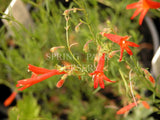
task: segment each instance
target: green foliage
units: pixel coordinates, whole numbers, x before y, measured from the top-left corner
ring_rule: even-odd
[[[152,118],[146,118],[152,113],[159,110],[152,106],[151,109],[147,110],[141,105],[133,109],[133,112],[123,119],[122,116],[116,116],[116,111],[121,107],[133,101],[132,91],[135,96],[138,92],[142,96],[143,100],[146,100],[150,103],[159,103],[155,96],[160,96],[158,92],[160,88],[159,85],[153,86],[147,78],[146,80],[144,73],[141,69],[142,65],[141,66],[136,55],[139,51],[135,48],[131,48],[134,54],[131,58],[125,51],[124,53],[122,62],[118,62],[120,52],[116,53],[116,55],[111,58],[108,57],[111,51],[119,50],[121,48],[116,44],[98,34],[104,30],[123,36],[128,35],[133,37],[129,40],[138,44],[142,38],[142,37],[138,29],[138,17],[133,21],[129,20],[133,13],[133,10],[129,11],[125,9],[126,5],[135,1],[133,0],[125,1],[115,0],[102,2],[101,0],[75,0],[70,4],[69,8],[65,8],[60,2],[56,4],[55,0],[37,0],[34,2],[31,0],[24,0],[25,4],[30,4],[34,9],[31,13],[32,18],[34,21],[34,29],[26,29],[20,24],[20,29],[12,28],[14,35],[8,39],[4,26],[0,30],[0,39],[1,37],[0,46],[1,47],[0,54],[0,68],[4,68],[0,72],[0,83],[8,86],[11,88],[16,90],[16,84],[18,80],[30,78],[32,72],[27,72],[27,65],[32,64],[36,66],[51,69],[57,68],[57,66],[62,67],[64,61],[68,62],[76,66],[76,68],[81,74],[81,79],[78,79],[78,75],[68,76],[63,87],[59,89],[56,88],[56,84],[61,77],[61,75],[52,77],[48,79],[30,87],[23,91],[23,98],[18,101],[17,105],[9,109],[9,119],[12,120],[18,119],[22,120],[29,119],[54,119],[85,120],[98,119],[96,120],[106,119],[113,120],[117,119],[126,120],[144,119],[148,120],[152,120]],[[101,90],[100,87],[95,90],[93,88],[93,83],[92,79],[88,74],[94,71],[96,68],[97,62],[94,63],[94,58],[98,52],[106,52],[106,59],[104,73],[110,79],[118,82],[114,83],[109,83],[105,82],[105,89]],[[49,51],[52,46],[65,46],[65,49],[60,49],[56,50],[57,56]],[[70,11],[68,15],[69,19],[67,22],[63,14],[66,9],[73,9],[75,8],[80,8],[75,13],[74,10]],[[149,98],[145,97],[144,92],[146,89],[150,90],[154,93]],[[83,51],[84,46],[88,40],[92,40],[88,45],[89,47],[88,52]],[[79,27],[79,32],[75,32],[75,28],[80,22],[82,23]],[[8,43],[11,39],[14,44],[13,46]],[[99,51],[97,49],[99,45],[103,48]],[[132,83],[133,90],[131,90],[130,83]],[[14,20],[11,16],[10,21]],[[77,42],[79,44],[72,45]],[[36,103],[40,100],[40,104]],[[65,29],[68,27],[68,31]]]
[[[37,100],[31,95],[26,95],[28,96],[24,96],[23,99],[18,101],[17,106],[18,107],[14,107],[10,109],[9,114],[9,119],[12,120],[20,119],[21,120],[29,119],[33,119],[37,120],[36,119],[38,120],[38,118],[40,110],[40,106],[37,105]]]

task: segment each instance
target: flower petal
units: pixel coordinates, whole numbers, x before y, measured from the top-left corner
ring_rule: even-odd
[[[139,7],[139,3],[137,2],[135,3],[133,3],[126,6],[126,9],[133,9]]]
[[[129,36],[125,36],[121,38],[121,41],[125,40],[125,41],[129,39],[131,37]]]
[[[19,80],[17,85],[15,86],[17,87],[19,87],[29,84],[25,82],[27,82],[30,81],[28,80],[33,81],[31,80],[35,78],[31,78],[30,78],[28,79]]]
[[[100,72],[97,71],[95,71],[91,73],[88,74],[90,75],[94,75]]]
[[[126,50],[129,55],[133,55],[133,54],[130,48],[126,46],[124,49]]]
[[[99,78],[99,83],[101,88],[104,89],[104,82],[102,77]]]
[[[158,2],[150,0],[146,0],[146,1],[148,4],[150,8],[155,9],[160,8],[160,2]]]
[[[134,103],[132,103],[124,107],[117,111],[117,114],[123,114],[128,111],[132,108],[136,106],[136,105],[135,101]]]
[[[26,84],[28,85],[24,85],[23,87],[17,89],[20,91],[22,91],[27,88],[33,85],[31,84]]]
[[[98,80],[97,76],[94,76],[94,88],[96,89],[98,86]]]
[[[105,81],[115,83],[117,81],[112,81],[107,77],[103,74],[103,78]]]
[[[30,64],[29,63],[28,68],[29,70],[37,74],[43,74],[51,71],[51,70],[39,67],[34,66]]]
[[[132,14],[131,20],[135,18],[142,10],[142,8],[137,8],[133,15]]]
[[[141,25],[145,16],[149,9],[146,9],[142,11],[139,19],[139,24]]]
[[[111,34],[103,33],[103,36],[107,37],[108,39],[118,44],[119,44],[121,39],[122,39],[122,36]]]
[[[147,109],[151,108],[150,107],[149,104],[145,101],[142,101],[143,106]]]
[[[98,62],[98,64],[96,70],[97,71],[103,72],[103,70],[105,62],[105,53],[103,53],[103,54],[100,58]]]
[[[120,59],[119,57],[119,62],[121,62],[123,54],[124,49],[122,48],[121,47]]]
[[[127,41],[127,45],[131,46],[132,47],[139,47],[139,45],[133,42]]]

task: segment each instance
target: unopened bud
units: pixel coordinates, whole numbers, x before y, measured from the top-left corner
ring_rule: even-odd
[[[93,40],[88,40],[90,41],[87,41],[83,48],[83,52],[84,51],[87,53],[89,49],[89,43]]]
[[[110,52],[108,57],[111,58],[118,52],[120,51],[118,50],[116,51],[114,51]]]
[[[58,88],[62,87],[63,83],[64,85],[64,80],[62,79],[60,80],[59,80],[56,86]]]
[[[79,32],[80,25],[83,24],[81,22],[75,27],[75,31],[78,32]]]
[[[106,32],[100,32],[101,35],[104,36],[104,33]]]
[[[57,49],[62,48],[66,48],[63,46],[56,46],[58,47],[53,47],[50,49],[50,53],[51,51],[52,53],[56,51]]]
[[[65,10],[63,14],[64,16],[68,16],[70,11],[71,10]]]

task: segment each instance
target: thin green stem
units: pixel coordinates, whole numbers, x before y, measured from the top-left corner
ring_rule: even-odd
[[[81,67],[81,66],[80,62],[76,59],[72,52],[70,48],[69,38],[69,34],[68,29],[69,29],[69,25],[68,20],[69,22],[69,16],[65,16],[66,22],[66,38],[68,50],[71,55],[73,58],[77,63],[80,67]]]
[[[126,89],[127,94],[129,90],[127,89],[129,89],[127,83],[127,82],[125,78],[123,73],[122,72],[120,68],[119,71],[121,76]]]
[[[3,84],[12,89],[15,89],[14,85],[13,87],[11,83],[10,85],[10,82],[6,80],[0,79],[0,84]]]
[[[90,24],[81,20],[79,21],[82,22],[84,24],[86,24],[90,32],[92,37],[93,37],[93,41],[94,39],[98,45],[99,44],[95,36],[94,35],[93,31]],[[86,14],[86,21],[88,21],[88,18]],[[84,12],[84,13],[88,14],[85,12]],[[85,11],[85,10],[84,9],[84,11]]]
[[[82,23],[86,24],[90,32],[92,37],[93,37],[93,41],[94,39],[98,45],[98,42],[95,35],[94,34],[93,30],[89,22],[89,21],[88,17],[89,19],[87,11],[87,6],[85,5],[85,1],[82,0],[82,4],[80,4],[75,0],[74,1],[78,6],[82,8],[84,13],[86,22],[85,22],[81,20]]]

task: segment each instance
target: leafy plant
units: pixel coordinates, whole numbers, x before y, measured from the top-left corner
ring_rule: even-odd
[[[132,21],[130,19],[132,12],[126,10],[126,6],[134,1],[123,1],[111,0],[113,1],[90,0],[86,1],[82,0],[75,0],[69,4],[69,8],[65,8],[62,3],[51,0],[39,0],[33,1],[29,0],[25,0],[24,3],[32,5],[33,9],[31,14],[35,24],[34,29],[26,29],[19,22],[20,28],[18,29],[11,27],[14,34],[9,40],[5,33],[5,28],[1,27],[0,34],[1,38],[0,45],[0,66],[7,69],[0,70],[1,77],[0,82],[15,90],[20,92],[23,90],[21,99],[17,101],[17,105],[9,109],[9,119],[68,119],[73,120],[100,119],[108,119],[112,120],[119,119],[133,120],[138,119],[144,119],[149,120],[153,118],[149,116],[154,112],[159,112],[159,108],[153,107],[159,104],[159,88],[158,81],[153,79],[150,73],[139,63],[136,55],[138,52],[138,48],[128,48],[127,44],[123,44],[123,41],[129,44],[132,42],[132,46],[137,47],[142,37],[138,30],[138,20]],[[143,93],[148,90],[153,94],[147,97]],[[13,20],[14,16],[7,16],[9,21]],[[125,113],[124,118],[120,115],[116,115],[116,113]],[[118,61],[120,54],[120,46],[121,48],[121,62]],[[122,48],[127,50],[123,54],[123,59],[122,56]],[[144,108],[150,104],[150,109],[148,110]],[[132,36],[127,42],[128,36]],[[127,110],[123,108],[123,106],[127,106]],[[104,79],[110,82],[103,82]],[[109,83],[112,81],[117,81],[114,83]],[[132,112],[127,112],[132,108]],[[118,43],[122,40],[122,44]],[[145,100],[146,104],[142,104]],[[121,112],[117,112],[120,108]],[[30,72],[27,73],[28,68]],[[100,87],[97,86],[99,82]],[[94,81],[92,81],[92,75]],[[145,110],[146,114],[143,114]]]

